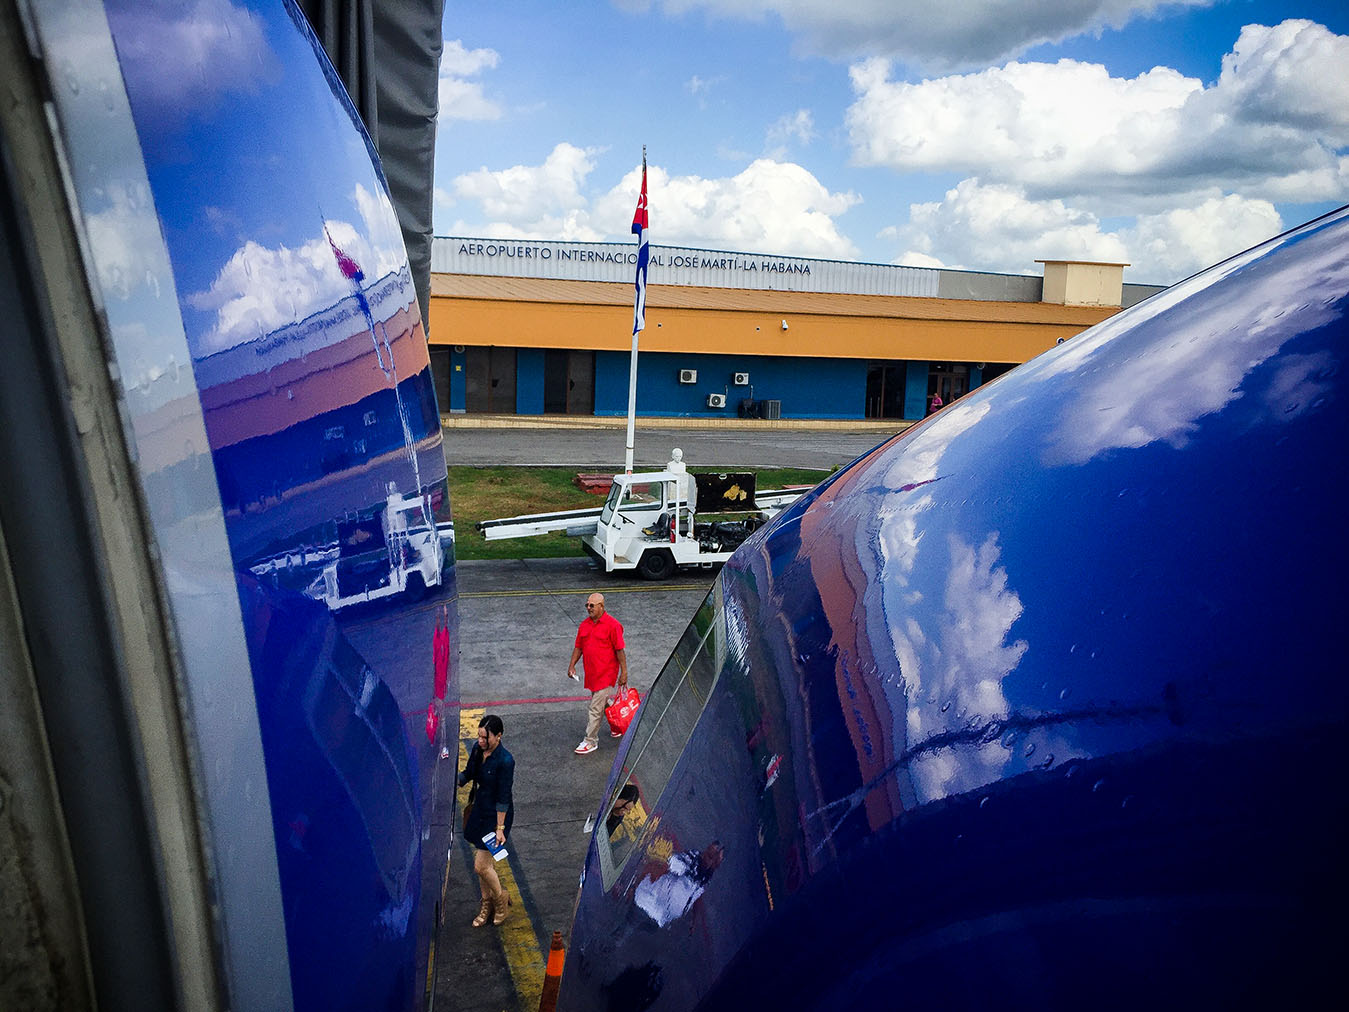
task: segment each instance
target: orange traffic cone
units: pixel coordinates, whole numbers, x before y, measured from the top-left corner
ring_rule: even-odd
[[[552,937],[538,1012],[554,1012],[557,1003],[565,958],[561,932],[554,931]]]

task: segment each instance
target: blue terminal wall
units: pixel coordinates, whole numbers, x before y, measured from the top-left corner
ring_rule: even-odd
[[[825,358],[788,358],[740,355],[700,355],[681,353],[639,353],[637,401],[640,415],[718,418],[736,418],[739,402],[745,398],[780,401],[782,418],[859,419],[865,416],[866,361]],[[596,352],[595,375],[595,416],[627,415],[629,376],[629,352]],[[726,394],[726,408],[708,408],[709,394]],[[696,369],[697,383],[679,383],[680,369]],[[748,372],[751,383],[746,387],[731,384],[734,372]]]
[[[545,410],[544,403],[545,373],[545,351],[541,349],[518,349],[516,359],[516,414],[543,414]]]
[[[921,419],[926,415],[929,366],[925,361],[907,364],[904,409],[904,418],[909,419]]]
[[[868,361],[859,359],[812,358],[656,352],[639,353],[638,414],[645,417],[694,417],[712,419],[738,417],[741,399],[779,400],[782,418],[848,420],[865,418]],[[628,408],[629,351],[597,351],[595,361],[594,416],[625,416]],[[544,414],[545,349],[519,348],[516,353],[514,413],[525,415]],[[917,420],[926,415],[930,363],[910,360],[905,365],[904,419]],[[464,352],[449,353],[448,410],[456,414],[465,411]],[[680,370],[694,369],[699,379],[693,384],[679,383]],[[708,394],[725,394],[726,408],[709,408]],[[981,386],[981,371],[974,365],[969,366],[970,389]],[[748,372],[751,384],[737,387],[732,381],[734,372]]]

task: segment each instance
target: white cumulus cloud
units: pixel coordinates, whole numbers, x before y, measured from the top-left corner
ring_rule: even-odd
[[[443,45],[438,84],[440,121],[463,120],[489,121],[499,119],[502,114],[500,106],[486,96],[483,83],[472,79],[486,70],[494,69],[499,61],[499,54],[492,49],[484,48],[469,50],[458,40],[446,40]]]
[[[649,183],[652,236],[655,243],[813,257],[836,258],[856,257],[858,249],[839,229],[836,218],[861,201],[853,192],[833,192],[802,166],[761,157],[735,176],[711,178],[690,175],[672,177],[657,167],[651,169]],[[596,201],[596,221],[604,221],[609,234],[625,235],[640,182],[639,169],[627,174],[612,191]]]
[[[840,231],[836,219],[861,200],[855,193],[830,191],[813,174],[796,164],[759,158],[734,177],[671,176],[659,166],[650,165],[648,183],[654,243],[814,257],[855,258],[857,247]],[[505,238],[593,241],[629,239],[632,216],[640,183],[640,167],[634,167],[608,190],[597,193],[588,185],[599,151],[560,142],[541,165],[478,170],[455,177],[448,191],[436,195],[443,206],[453,203],[460,217],[447,228],[450,234]]]
[[[1209,187],[1269,199],[1312,201],[1337,199],[1349,184],[1342,150],[1349,138],[1349,39],[1308,21],[1287,21],[1276,27],[1246,26],[1213,86],[1161,66],[1132,78],[1112,77],[1104,66],[1065,59],[1054,63],[1014,63],[978,72],[910,83],[891,79],[892,66],[881,58],[861,62],[850,69],[856,98],[845,118],[857,162],[902,171],[951,171],[976,175],[987,182],[1016,183],[1036,197],[1092,194],[1122,202],[1150,201],[1160,211],[1167,196]]]
[[[1323,135],[1331,142],[1343,147],[1349,139],[1349,38],[1333,34],[1322,26],[1308,20],[1292,19],[1273,27],[1250,25],[1243,28],[1231,53],[1225,55],[1217,89],[1226,105],[1236,109],[1244,120],[1269,125],[1291,125]]]
[[[498,237],[564,239],[594,241],[603,237],[590,224],[585,184],[594,167],[596,151],[564,142],[556,145],[542,164],[534,166],[518,165],[498,170],[483,168],[456,177],[451,184],[453,198],[463,212],[465,205],[476,205],[482,215],[478,222],[458,221],[452,230],[456,233]]]
[[[895,261],[910,266],[941,266],[1009,273],[1037,273],[1036,260],[1069,259],[1131,264],[1125,279],[1149,283],[1171,283],[1282,232],[1285,225],[1270,202],[1233,195],[1197,197],[1188,206],[1136,217],[1132,224],[1109,229],[1096,215],[1071,202],[1057,199],[1032,200],[1019,186],[964,180],[947,192],[941,201],[911,205],[907,223],[882,230],[881,237],[893,240],[902,251]]]
[[[1138,217],[1134,226],[1120,231],[1119,236],[1131,260],[1140,266],[1140,277],[1177,279],[1209,266],[1282,232],[1285,223],[1269,201],[1229,195],[1204,200],[1193,206]]]
[[[947,192],[941,201],[911,205],[908,223],[882,231],[882,236],[894,240],[904,251],[896,261],[912,266],[931,266],[936,259],[944,266],[1012,273],[1035,273],[1037,259],[1073,259],[1110,262],[1128,262],[1126,247],[1120,238],[1104,231],[1095,215],[1055,199],[1039,201],[1029,200],[1021,188],[1005,184],[983,184],[977,179],[966,179]]]
[[[1056,63],[1020,63],[912,83],[897,78],[886,59],[865,60],[850,68],[855,97],[845,119],[856,163],[901,172],[944,172],[966,176],[940,200],[911,205],[908,220],[886,227],[879,235],[894,242],[897,263],[1028,273],[1036,259],[1090,259],[1131,263],[1128,279],[1168,284],[1280,232],[1285,226],[1274,202],[1309,203],[1342,200],[1349,180],[1349,39],[1307,20],[1287,20],[1275,26],[1247,25],[1240,33],[1216,81],[1206,83],[1161,66],[1131,78],[1114,77],[1101,65],[1064,59]]]

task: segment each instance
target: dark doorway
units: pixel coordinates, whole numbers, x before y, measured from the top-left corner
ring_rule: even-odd
[[[906,376],[907,371],[904,362],[874,363],[868,365],[866,388],[865,418],[903,418]]]
[[[1016,367],[1016,363],[987,363],[982,370],[981,385],[985,384]]]
[[[943,406],[948,405],[969,390],[969,367],[963,364],[957,365],[949,363],[933,363],[930,368],[928,382],[928,404],[931,405],[934,393],[940,395]]]
[[[592,415],[594,411],[594,353],[587,351],[570,351],[559,350],[545,352],[544,369],[544,412],[551,414],[573,414]]]
[[[483,413],[514,414],[516,410],[516,350],[512,348],[484,347],[468,347],[465,352],[465,408],[467,413]]]

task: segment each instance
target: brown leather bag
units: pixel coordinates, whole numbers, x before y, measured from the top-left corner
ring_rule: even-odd
[[[463,807],[462,830],[466,835],[476,794],[477,785],[475,783],[470,790],[469,796]]]
[[[462,822],[463,832],[466,834],[478,786],[478,777],[482,764],[482,751],[475,743],[469,754],[460,782],[471,784],[469,795],[463,809]]]

